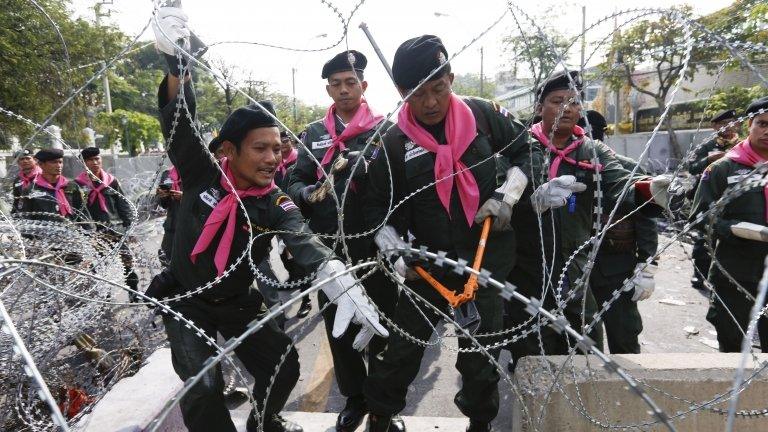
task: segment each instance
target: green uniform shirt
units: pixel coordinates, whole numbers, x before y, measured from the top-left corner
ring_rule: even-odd
[[[366,219],[369,226],[392,225],[402,234],[409,232],[415,237],[414,244],[418,247],[423,245],[432,252],[443,251],[452,259],[461,258],[472,264],[480,236],[481,225],[474,223],[468,226],[456,187],[452,190],[449,215],[440,201],[434,185],[427,186],[436,181],[434,171],[435,155],[412,142],[396,125],[385,134],[383,150],[376,154],[369,168],[369,186],[365,205]],[[475,98],[464,98],[477,120],[478,134],[461,157],[462,161],[470,170],[478,186],[481,205],[491,197],[497,187],[505,180],[504,175],[509,166],[518,166],[530,178],[541,169],[542,154],[539,148],[530,146],[529,135],[522,124],[516,120],[505,110],[489,101]],[[514,264],[515,256],[515,231],[490,233],[482,266],[503,280]],[[443,123],[429,129],[439,144],[446,144]],[[526,191],[515,209],[526,207],[531,208],[529,197],[532,189],[529,181]],[[389,208],[416,191],[420,191],[410,198],[385,222]],[[451,269],[430,268],[430,272],[439,279]],[[500,157],[492,156],[499,151]]]
[[[716,137],[695,149],[689,160],[689,166],[688,170],[691,175],[700,175],[709,164],[708,156],[711,151],[722,151],[724,152],[728,150],[741,140],[737,137],[733,140],[727,140],[720,137]]]
[[[102,189],[101,193],[105,196],[107,211],[102,210],[98,198],[91,204],[86,204],[92,219],[109,227],[114,223],[115,225],[120,224],[125,228],[130,227],[132,220],[132,213],[126,197],[125,197],[118,180],[115,178],[107,188]],[[86,202],[88,202],[89,194],[91,190],[89,185],[80,184],[76,181],[81,188],[83,192]],[[100,184],[100,180],[94,180],[94,183]]]
[[[766,204],[762,186],[756,185],[729,202],[714,224],[715,257],[719,262],[736,280],[748,282],[758,282],[762,276],[764,259],[768,252],[768,243],[744,239],[734,236],[731,231],[731,226],[739,222],[749,222],[766,226]],[[726,191],[741,182],[754,169],[724,157],[706,167],[702,175],[691,212],[692,218],[699,214],[708,210],[723,196]],[[703,230],[709,222],[708,216],[699,226]],[[711,269],[718,272],[717,266],[713,263]]]
[[[19,212],[34,212],[51,213],[56,215],[60,215],[57,201],[55,191],[38,185],[32,181],[21,193],[21,196],[17,204]],[[73,213],[67,216],[68,219],[76,221],[85,221],[89,219],[89,215],[85,205],[82,191],[78,184],[74,181],[70,180],[64,188],[65,197],[69,203]],[[49,219],[42,216],[34,216],[33,219]],[[58,217],[52,217],[51,220],[58,220]]]
[[[184,194],[179,206],[170,268],[184,291],[195,289],[214,279],[217,273],[214,261],[215,252],[224,230],[223,225],[207,249],[198,255],[195,264],[191,260],[190,255],[199,237],[205,222],[215,206],[226,194],[220,184],[220,173],[210,154],[193,131],[185,110],[182,106],[173,138],[168,147],[169,157],[177,169],[184,188]],[[250,235],[256,237],[250,249],[253,264],[258,264],[267,256],[273,231],[288,231],[279,234],[297,264],[308,273],[316,271],[323,260],[334,254],[315,238],[307,228],[298,208],[278,187],[263,197],[249,197],[241,199],[250,220],[250,226],[243,213],[242,207],[238,206],[234,238],[231,246],[228,265],[232,264],[247,249]],[[203,292],[200,296],[209,300],[220,300],[247,293],[254,278],[246,256],[235,270],[214,287]],[[167,101],[167,76],[160,85],[158,99],[161,112],[161,122],[165,138],[169,137],[176,109],[177,100]],[[186,82],[184,90],[187,104],[194,119],[196,104],[195,97],[191,84]]]

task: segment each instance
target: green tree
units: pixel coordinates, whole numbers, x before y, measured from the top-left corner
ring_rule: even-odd
[[[487,99],[493,99],[495,86],[495,81],[486,77],[483,78],[483,89],[481,94],[480,87],[480,75],[472,72],[467,74],[456,74],[452,85],[454,92],[460,95],[481,97]]]
[[[97,115],[96,122],[96,131],[104,136],[104,147],[109,147],[119,138],[122,144],[122,150],[128,152],[132,155],[136,155],[139,151],[141,145],[143,144],[146,148],[151,145],[162,140],[162,136],[159,122],[157,118],[140,112],[119,109],[110,114],[102,112]]]

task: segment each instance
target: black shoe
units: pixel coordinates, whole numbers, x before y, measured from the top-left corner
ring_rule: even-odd
[[[483,422],[470,419],[470,423],[465,432],[491,432],[492,428],[490,423]]]
[[[263,432],[304,432],[303,428],[297,424],[285,419],[279,414],[273,414],[264,421],[263,428]],[[246,426],[246,432],[257,432],[258,428],[257,422],[252,412],[249,416]]]
[[[301,318],[305,318],[310,312],[312,308],[312,306],[311,299],[307,296],[302,299],[302,302],[299,310],[297,314],[297,317]]]
[[[390,427],[393,421],[393,417],[384,415],[369,414],[368,419],[368,432],[390,432]]]
[[[354,432],[362,422],[365,416],[368,412],[368,407],[363,397],[352,397],[347,399],[345,407],[339,414],[337,419],[336,428],[336,432]]]
[[[391,418],[389,427],[388,432],[406,432],[406,429],[404,421],[400,415],[396,415]]]

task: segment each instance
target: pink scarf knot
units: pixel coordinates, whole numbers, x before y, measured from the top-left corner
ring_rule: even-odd
[[[35,166],[30,172],[31,173],[24,175],[23,171],[19,171],[18,176],[22,183],[21,188],[25,188],[34,181],[37,176],[43,172],[39,166]]]
[[[181,182],[180,177],[178,171],[175,166],[172,166],[169,170],[168,174],[168,178],[172,181],[171,190],[176,191],[181,191]]]
[[[65,216],[72,215],[73,211],[65,195],[64,188],[68,185],[69,181],[63,176],[60,175],[55,185],[51,185],[48,181],[44,179],[42,175],[38,175],[34,181],[36,185],[51,190],[55,191],[55,196],[59,209],[60,215]]]
[[[747,138],[736,145],[725,154],[725,156],[737,163],[753,168],[757,167],[761,163],[765,162],[767,160],[754,151]],[[768,223],[768,184],[763,189],[765,201],[765,214],[766,220]]]
[[[337,135],[336,130],[335,114],[336,108],[335,103],[330,106],[327,111],[324,120],[324,125],[332,140],[332,144],[326,151],[321,161],[321,167],[331,162],[335,151],[341,152],[347,148],[345,144],[346,141],[368,131],[381,122],[384,117],[373,112],[368,105],[364,98],[355,114],[343,131],[341,135]],[[317,172],[317,176],[318,180],[322,178],[323,174],[322,168],[318,167]]]
[[[91,171],[85,171],[79,174],[75,179],[76,182],[83,186],[89,187],[90,189],[88,200],[88,204],[91,205],[97,200],[102,211],[107,212],[107,208],[105,195],[103,194],[103,190],[109,186],[114,181],[114,177],[103,169],[100,172],[99,181],[98,186],[93,180],[93,174],[89,174]]]
[[[456,183],[461,204],[464,211],[468,226],[472,226],[475,215],[479,207],[479,189],[475,178],[460,159],[477,134],[475,117],[467,104],[455,95],[451,93],[449,107],[446,115],[445,132],[447,145],[440,145],[430,133],[417,123],[411,111],[408,103],[404,104],[398,115],[398,126],[414,143],[428,151],[436,154],[434,170],[436,182],[435,186],[439,198],[443,206],[450,216],[450,201],[454,182]]]
[[[287,169],[291,164],[297,160],[298,151],[293,147],[288,156],[283,158],[277,168],[277,171],[280,172],[283,177],[286,175]]]
[[[563,149],[559,149],[550,142],[548,134],[543,131],[543,123],[539,122],[530,127],[530,133],[543,145],[548,148],[551,152],[555,154],[555,158],[550,165],[548,175],[550,180],[556,177],[561,163],[563,161],[584,170],[595,170],[602,171],[604,168],[602,164],[594,164],[590,162],[582,161],[577,161],[567,155],[579,148],[584,142],[585,131],[580,126],[573,126],[573,134],[578,138]]]
[[[251,196],[260,197],[264,196],[276,188],[274,181],[266,187],[252,187],[246,190],[234,190],[230,185],[234,185],[234,180],[226,158],[222,158],[221,167],[226,176],[220,176],[220,185],[228,193],[216,205],[206,221],[199,237],[190,255],[191,262],[195,263],[198,255],[207,250],[223,223],[225,228],[216,250],[214,260],[218,276],[222,275],[226,268],[228,261],[236,227],[236,219],[238,204],[237,198],[243,199]]]

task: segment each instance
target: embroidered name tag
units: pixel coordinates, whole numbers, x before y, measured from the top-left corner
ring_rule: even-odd
[[[311,143],[311,147],[313,150],[320,149],[324,149],[332,146],[333,142],[332,139],[327,139],[325,140],[319,141],[315,141]]]
[[[208,191],[204,191],[199,195],[202,201],[204,202],[212,208],[213,208],[218,204],[218,200],[212,195]]]
[[[28,196],[28,198],[32,199],[39,198],[48,197],[48,194],[42,191],[33,191],[35,192],[31,192]]]
[[[425,148],[419,147],[418,146],[408,150],[405,154],[405,161],[408,161],[412,159],[427,153],[429,152]]]

